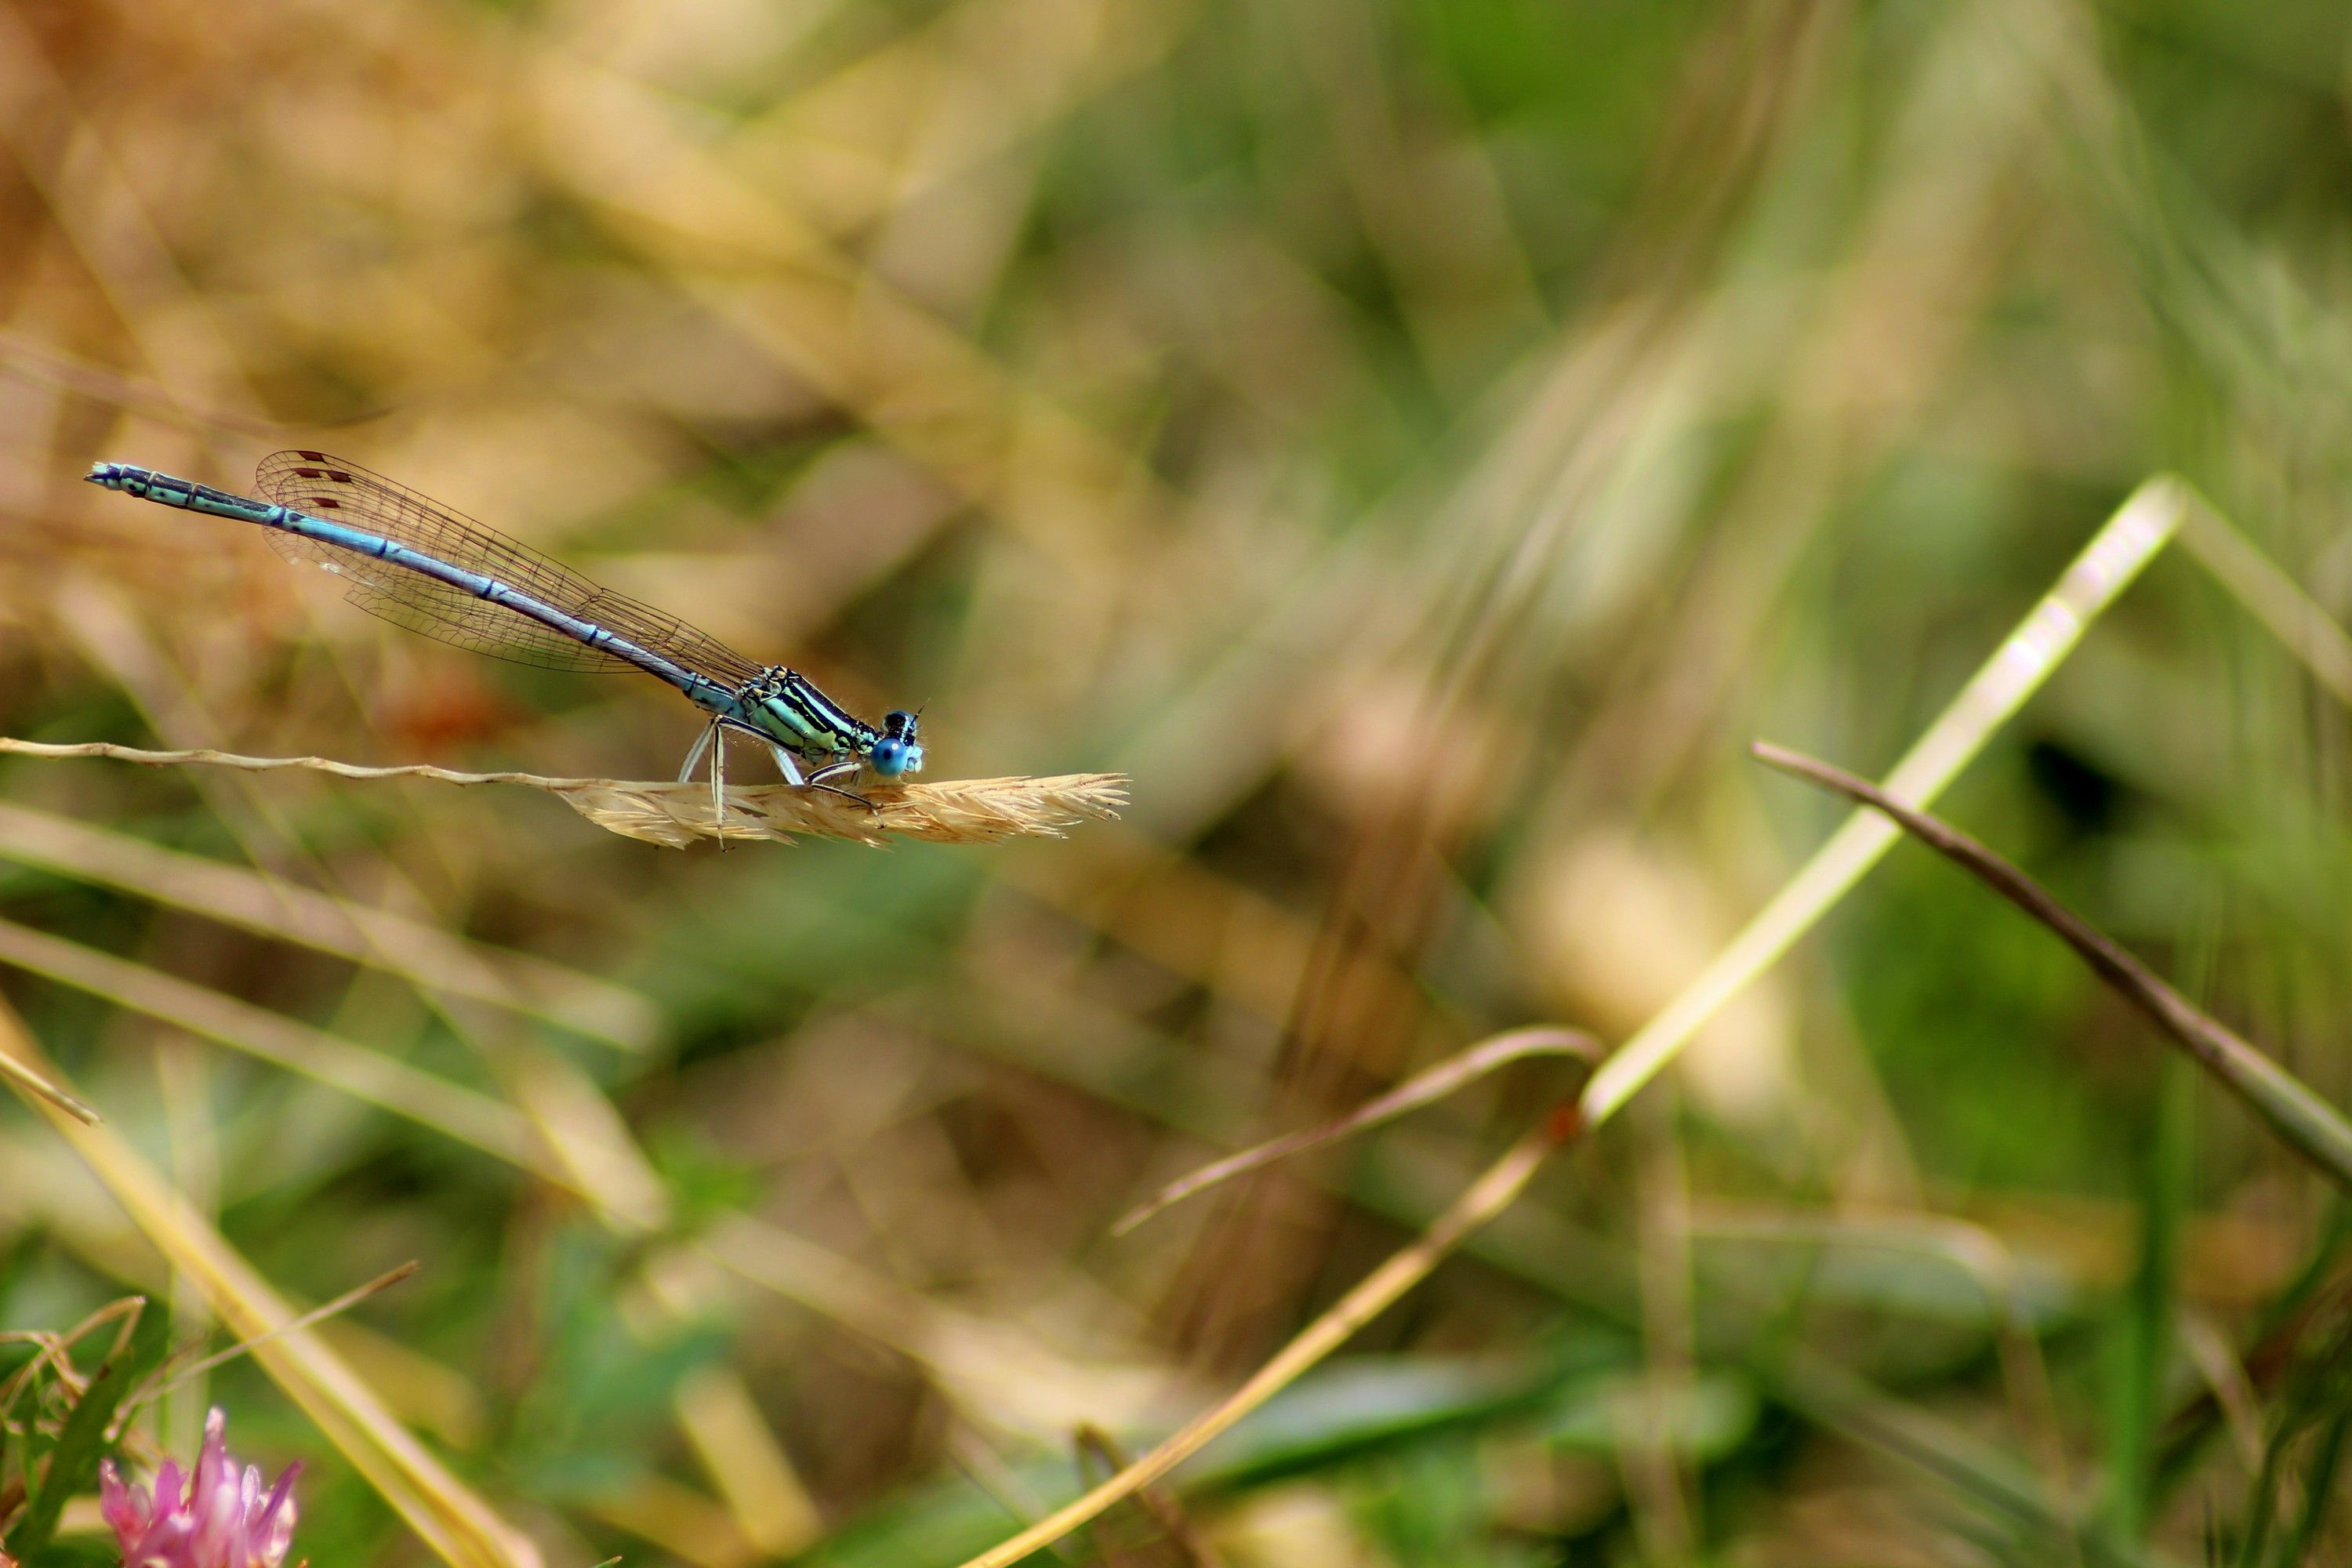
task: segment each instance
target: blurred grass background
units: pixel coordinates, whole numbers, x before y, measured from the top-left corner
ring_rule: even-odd
[[[2351,606],[2352,16],[2326,4],[1444,0],[0,1],[0,733],[631,778],[668,776],[696,721],[652,683],[541,676],[391,632],[230,524],[134,506],[79,483],[101,457],[240,489],[260,454],[299,443],[367,463],[819,682],[860,713],[921,702],[936,775],[1126,769],[1134,807],[1058,845],[666,853],[507,793],[0,760],[0,994],[111,1121],[291,1298],[321,1302],[413,1257],[423,1275],[338,1321],[329,1341],[551,1562],[954,1563],[1076,1489],[1080,1422],[1134,1449],[1223,1390],[1406,1237],[1573,1079],[1533,1063],[1404,1124],[1107,1236],[1153,1186],[1219,1152],[1330,1115],[1496,1028],[1552,1018],[1620,1039],[1693,973],[1835,819],[1743,755],[1759,732],[1870,772],[1894,758],[2136,482],[2183,472],[2341,620]],[[1904,849],[1608,1131],[1338,1360],[1181,1478],[1188,1533],[1132,1507],[1065,1544],[1064,1562],[1268,1564],[2199,1561],[2271,1515],[2270,1549],[2338,1551],[2342,1229],[2332,1198],[2038,931],[1928,856]],[[2180,556],[2158,562],[1945,807],[2338,1103],[2352,1100],[2346,714],[2238,605]],[[203,1310],[36,1117],[0,1115],[0,1327],[60,1327],[129,1288]],[[312,1461],[297,1552],[323,1564],[425,1560],[393,1513],[256,1371],[236,1365],[165,1403],[157,1436],[188,1454],[206,1397],[232,1406],[242,1448]]]

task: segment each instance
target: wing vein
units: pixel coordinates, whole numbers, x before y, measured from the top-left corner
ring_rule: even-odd
[[[762,668],[680,618],[602,586],[538,550],[356,465],[316,451],[284,451],[263,459],[257,471],[257,488],[271,502],[377,534],[477,574],[488,576],[733,688],[757,677]],[[582,644],[550,626],[433,579],[354,551],[271,529],[269,541],[288,560],[323,567],[350,582],[349,601],[393,625],[491,657],[547,668],[594,673],[633,668],[625,659]]]

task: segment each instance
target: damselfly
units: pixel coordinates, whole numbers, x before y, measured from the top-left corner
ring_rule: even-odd
[[[318,451],[279,451],[259,463],[255,486],[267,500],[251,499],[129,465],[97,463],[86,478],[98,485],[159,503],[262,525],[285,558],[322,567],[350,582],[349,601],[397,626],[493,657],[544,668],[593,672],[636,668],[671,684],[710,716],[678,775],[688,781],[709,752],[715,818],[724,820],[724,736],[743,733],[768,746],[789,784],[870,802],[827,781],[854,779],[862,770],[887,783],[920,771],[923,760],[916,714],[894,710],[877,730],[855,717],[788,667],[758,665],[676,617],[601,587],[539,552],[373,473]]]

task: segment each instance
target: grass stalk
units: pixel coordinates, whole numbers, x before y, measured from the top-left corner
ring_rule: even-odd
[[[788,842],[797,835],[840,838],[879,847],[888,835],[950,844],[989,843],[1017,837],[1058,837],[1083,820],[1112,818],[1126,800],[1127,780],[1117,773],[939,781],[873,789],[870,808],[831,793],[777,785],[729,787],[724,838]],[[155,751],[100,742],[52,744],[0,736],[0,752],[50,759],[107,758],[152,766],[215,765],[249,772],[303,769],[356,781],[415,778],[458,785],[513,784],[551,794],[608,831],[674,847],[719,837],[707,784],[550,777],[518,772],[467,773],[425,764],[367,766],[319,757],[255,757],[204,749]]]
[[[2352,708],[2352,637],[2288,574],[2202,496],[2196,496],[2181,525],[2182,549],[2305,666],[2311,675],[2342,704]]]
[[[0,1051],[0,1079],[26,1095],[63,1112],[86,1124],[95,1124],[101,1119],[93,1108],[11,1054]]]

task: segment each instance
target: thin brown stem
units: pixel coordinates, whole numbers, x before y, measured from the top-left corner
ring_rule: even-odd
[[[1207,1538],[1167,1489],[1152,1484],[1138,1488],[1135,1499],[1190,1568],[1223,1568],[1223,1560]],[[1133,1462],[1114,1437],[1091,1424],[1081,1426],[1073,1436],[1083,1463],[1089,1456],[1099,1460],[1107,1471],[1115,1474],[1127,1468]]]
[[[1198,1169],[1163,1186],[1111,1226],[1111,1235],[1123,1235],[1163,1209],[1218,1183],[1394,1119],[1455,1092],[1506,1064],[1534,1055],[1569,1055],[1582,1058],[1590,1068],[1602,1055],[1599,1040],[1580,1030],[1539,1026],[1508,1031],[1475,1044],[1333,1121],[1271,1140]]]
[[[2232,1031],[2191,1004],[2126,951],[2063,905],[2030,878],[1981,844],[1927,814],[1905,805],[1865,780],[1801,754],[1759,741],[1750,750],[1760,762],[1881,812],[1907,832],[1964,868],[2063,939],[2105,981],[2247,1104],[2282,1140],[2337,1182],[2352,1187],[2352,1128],[2340,1112]]]
[[[331,1318],[419,1272],[424,1265],[413,1259],[307,1312],[260,1334],[238,1342],[226,1349],[195,1362],[174,1373],[167,1366],[159,1370],[149,1386],[134,1393],[124,1404],[126,1417],[144,1404],[226,1363],[251,1352],[257,1346]]]

